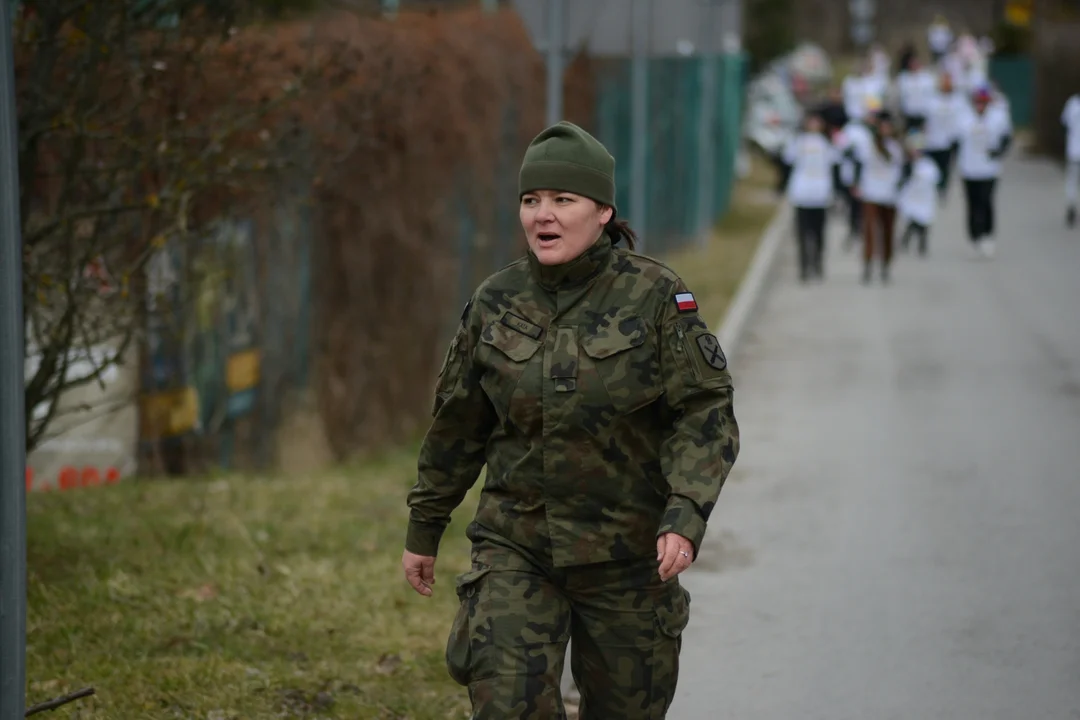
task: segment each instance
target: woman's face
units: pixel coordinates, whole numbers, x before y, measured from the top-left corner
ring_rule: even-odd
[[[882,137],[889,138],[893,137],[895,134],[894,128],[890,120],[882,119],[878,121],[877,126],[878,131]]]
[[[824,121],[818,116],[809,116],[806,121],[806,130],[810,133],[820,133],[824,131]]]
[[[591,199],[568,192],[541,190],[522,195],[518,214],[531,251],[542,265],[558,265],[572,261],[593,245],[612,216],[612,208],[599,205]]]

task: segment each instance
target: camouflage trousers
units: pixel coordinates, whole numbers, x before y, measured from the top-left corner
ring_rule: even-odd
[[[472,570],[457,577],[456,588],[460,603],[446,647],[447,668],[454,680],[468,688],[475,720],[566,720],[560,687],[567,644],[570,639],[571,671],[581,695],[579,720],[648,720],[664,718],[675,693],[682,633],[689,619],[689,595],[676,580],[661,582],[654,558],[555,569],[523,549],[484,540],[474,544]]]

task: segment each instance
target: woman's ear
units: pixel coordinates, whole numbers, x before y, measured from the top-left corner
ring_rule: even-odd
[[[604,226],[608,224],[611,220],[613,218],[614,212],[613,208],[605,205],[601,207],[601,211],[600,215],[601,225]]]

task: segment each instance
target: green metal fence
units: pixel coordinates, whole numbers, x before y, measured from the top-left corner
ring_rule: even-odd
[[[990,76],[1009,100],[1014,124],[1020,127],[1029,127],[1033,119],[1034,101],[1034,63],[1032,57],[1025,55],[992,57],[989,67]]]
[[[742,54],[706,57],[653,59],[648,64],[648,116],[646,124],[646,191],[645,226],[639,229],[646,239],[647,253],[661,256],[704,236],[727,211],[733,186],[742,112],[742,77],[745,58]],[[635,214],[631,205],[631,69],[630,60],[616,59],[600,62],[597,82],[599,90],[594,131],[616,158],[617,201],[620,216],[630,217]],[[716,86],[707,93],[701,78],[712,78]],[[703,144],[701,122],[707,122],[710,134]],[[713,64],[712,72],[704,72],[706,63]]]
[[[276,190],[271,218],[230,217],[206,240],[164,249],[157,260],[167,266],[171,283],[159,290],[163,301],[150,313],[143,383],[143,409],[162,404],[153,414],[168,417],[169,428],[159,428],[143,451],[145,458],[153,446],[173,473],[192,470],[185,457],[194,438],[206,464],[264,466],[272,464],[274,432],[283,419],[282,398],[310,384],[313,351],[310,332],[312,316],[335,309],[316,307],[310,291],[319,274],[317,224],[311,215],[310,167]],[[742,113],[743,55],[650,59],[647,81],[645,224],[641,229],[648,254],[660,257],[706,238],[728,209],[733,187]],[[456,246],[458,304],[444,309],[447,335],[455,329],[461,307],[483,278],[520,256],[525,246],[517,214],[517,171],[523,148],[517,132],[520,107],[512,95],[503,110],[504,126],[497,150],[491,158],[495,192],[480,191],[464,169],[448,208],[459,208],[453,242]],[[631,84],[630,59],[598,61],[592,130],[616,157],[617,202],[621,218],[636,216],[631,204]],[[221,272],[193,274],[204,279],[197,285],[183,282],[195,265],[202,263]],[[167,327],[184,329],[178,338],[166,332]]]

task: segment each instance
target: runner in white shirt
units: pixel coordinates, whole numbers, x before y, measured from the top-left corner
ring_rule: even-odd
[[[907,250],[913,237],[918,236],[920,256],[925,256],[928,249],[928,232],[936,217],[938,198],[937,188],[940,180],[940,171],[936,162],[923,152],[925,140],[921,133],[908,137],[907,145],[911,158],[899,196],[898,209],[899,213],[907,222],[906,228],[901,238],[901,249]]]
[[[1075,94],[1069,98],[1064,107],[1061,117],[1061,121],[1066,129],[1066,176],[1065,189],[1067,209],[1066,222],[1070,228],[1075,226],[1077,217],[1077,206],[1080,201],[1080,94]]]
[[[826,209],[833,203],[834,189],[833,170],[839,159],[837,152],[826,135],[824,121],[818,115],[809,115],[806,120],[804,130],[790,141],[784,151],[784,159],[792,168],[787,187],[787,197],[796,212],[797,232],[800,266],[800,279],[805,282],[812,277],[823,278],[823,262],[825,239]]]
[[[861,60],[855,72],[846,76],[842,82],[841,89],[845,112],[850,120],[859,120],[863,118],[864,112],[866,86],[864,79],[867,74],[868,60]]]
[[[860,62],[858,71],[854,74],[846,76],[842,84],[842,89],[845,111],[850,119],[863,119],[868,101],[883,103],[888,89],[888,78],[883,78],[875,73],[870,58],[864,58]]]
[[[872,278],[872,268],[875,255],[879,255],[882,282],[889,282],[896,217],[896,205],[905,161],[903,148],[897,138],[897,133],[891,117],[885,111],[878,114],[871,124],[872,134],[870,142],[857,143],[850,152],[856,163],[856,182],[857,194],[863,205],[864,272],[862,281],[868,284]]]
[[[938,189],[940,198],[944,202],[947,190],[958,141],[958,121],[969,108],[967,100],[954,90],[950,75],[946,72],[941,72],[937,91],[927,102],[927,118],[924,128],[924,153],[937,163],[940,173]]]
[[[922,129],[926,119],[930,99],[937,93],[937,80],[933,71],[923,67],[917,57],[912,57],[909,68],[899,72],[896,82],[899,98],[899,106],[904,119],[904,130],[908,133]]]
[[[951,78],[954,89],[960,90],[960,84],[965,72],[964,65],[964,61],[958,49],[954,46],[940,62],[939,67],[940,71],[948,74]]]
[[[881,44],[875,44],[871,49],[869,54],[871,71],[870,74],[880,83],[886,85],[889,83],[891,76],[891,59]]]
[[[1001,173],[1002,159],[1011,144],[1013,130],[1010,118],[1006,113],[991,108],[992,95],[989,89],[984,87],[977,90],[972,99],[972,107],[962,115],[958,128],[960,140],[958,163],[959,172],[964,181],[968,210],[968,224],[969,236],[976,251],[987,258],[995,255],[994,224],[995,193],[997,180]]]
[[[953,42],[953,33],[946,20],[943,16],[938,15],[928,29],[927,34],[928,45],[930,49],[933,62],[935,64],[939,63],[948,52]]]
[[[834,146],[842,157],[839,170],[840,184],[839,191],[848,204],[849,216],[849,230],[843,244],[844,250],[849,251],[862,234],[862,204],[855,191],[856,180],[855,173],[855,148],[860,145],[870,143],[872,139],[871,131],[865,119],[850,119],[834,139]],[[875,114],[880,110],[880,103],[872,99],[863,106],[860,118]]]

